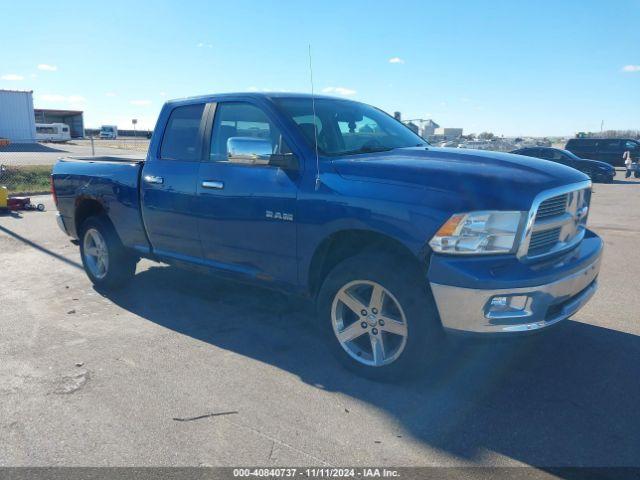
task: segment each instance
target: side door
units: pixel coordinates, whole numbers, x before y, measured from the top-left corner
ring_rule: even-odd
[[[618,139],[605,139],[598,141],[598,160],[604,161],[613,165],[621,166],[624,162],[622,158],[623,152],[622,145],[622,141]]]
[[[169,114],[161,143],[156,152],[150,152],[149,157],[143,168],[141,183],[141,197],[143,220],[151,245],[157,255],[188,261],[201,261],[202,253],[198,232],[197,203],[197,184],[202,150],[205,103],[176,106]]]
[[[566,149],[581,158],[594,159],[597,154],[597,141],[592,139],[570,139],[566,146]]]
[[[275,166],[270,162],[274,154],[282,158],[297,159],[291,151],[279,125],[259,106],[246,102],[223,102],[211,106],[210,113],[211,120],[209,156],[201,165],[197,187],[198,201],[199,230],[205,263],[215,268],[251,279],[290,285],[297,283],[296,204],[298,189],[299,169]]]

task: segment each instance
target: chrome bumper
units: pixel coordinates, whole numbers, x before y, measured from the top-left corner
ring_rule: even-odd
[[[492,290],[471,289],[432,283],[431,287],[439,312],[443,327],[448,330],[453,331],[476,333],[509,333],[530,331],[545,328],[571,316],[584,306],[597,290],[597,276],[599,272],[601,256],[583,269],[555,282],[534,287]],[[518,298],[518,309],[494,309],[492,302],[496,297]]]
[[[65,234],[65,235],[69,235],[65,226],[64,221],[60,213],[57,213],[56,216],[56,222],[58,226]]]

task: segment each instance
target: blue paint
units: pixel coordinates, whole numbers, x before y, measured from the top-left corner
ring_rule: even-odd
[[[533,158],[501,153],[427,147],[402,148],[384,152],[319,158],[320,188],[315,189],[316,155],[292,120],[281,112],[273,100],[290,94],[226,94],[169,101],[161,111],[145,162],[63,161],[55,165],[53,176],[58,198],[58,207],[72,236],[78,236],[74,222],[76,205],[82,200],[91,199],[103,205],[124,245],[154,258],[190,263],[246,281],[252,281],[298,293],[308,293],[310,261],[323,241],[337,232],[355,230],[378,233],[400,243],[419,260],[429,264],[429,281],[469,287],[527,286],[551,281],[579,268],[601,250],[601,240],[590,232],[577,250],[563,256],[564,262],[542,267],[523,264],[513,256],[451,257],[431,254],[427,243],[438,229],[453,213],[480,210],[529,210],[535,195],[544,190],[588,179],[584,174],[562,165]],[[208,158],[212,106],[206,109],[201,131],[202,161],[190,162],[160,160],[159,153],[167,120],[175,107],[198,103],[213,104],[228,101],[248,102],[262,109],[281,132],[299,161],[299,171],[288,172],[276,167],[211,162]],[[223,190],[204,189],[200,184],[207,179],[224,182]],[[293,222],[267,217],[266,211],[291,213]],[[148,175],[163,177],[163,185],[150,185],[139,180]]]

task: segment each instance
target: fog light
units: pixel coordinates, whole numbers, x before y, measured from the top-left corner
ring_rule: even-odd
[[[531,315],[531,312],[528,307],[530,303],[530,297],[526,295],[516,295],[512,296],[496,296],[491,298],[487,305],[485,316],[489,318],[520,317],[525,317]]]

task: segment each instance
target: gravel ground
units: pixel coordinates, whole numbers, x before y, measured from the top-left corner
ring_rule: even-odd
[[[640,274],[640,181],[595,186],[590,224],[607,242],[598,293],[582,311],[546,334],[512,341],[452,342],[444,358],[425,378],[399,385],[378,384],[347,374],[331,359],[304,320],[311,314],[307,306],[277,294],[223,282],[145,261],[140,263],[136,277],[127,290],[107,296],[94,291],[80,266],[78,250],[56,227],[52,202],[46,197],[48,212],[0,217],[0,262],[4,279],[0,293],[0,466],[141,466],[430,465],[640,466],[640,316],[636,303]]]

